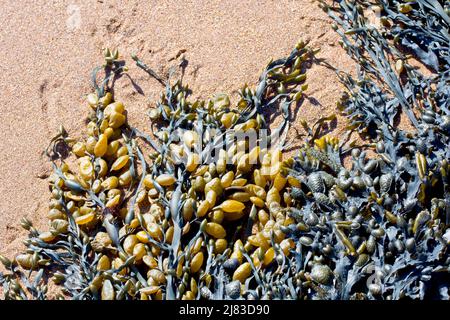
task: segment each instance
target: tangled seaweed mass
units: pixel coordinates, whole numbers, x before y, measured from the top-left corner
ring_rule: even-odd
[[[302,121],[306,134],[297,156],[283,160],[284,138],[291,120],[291,108],[301,108],[303,92],[307,90],[306,78],[307,68],[312,62],[327,65],[306,42],[299,42],[288,57],[270,62],[261,75],[255,89],[245,86],[240,91],[238,104],[232,107],[227,95],[218,95],[207,101],[189,101],[190,90],[178,80],[174,85],[157,75],[137,57],[132,56],[138,66],[165,85],[159,101],[150,112],[154,135],[147,135],[128,124],[124,105],[112,97],[110,83],[126,69],[117,51],[105,51],[105,65],[95,69],[92,77],[95,91],[86,98],[90,108],[86,139],[74,141],[62,127],[46,151],[55,171],[50,179],[49,231],[39,231],[24,217],[21,224],[29,233],[26,251],[12,259],[0,256],[7,271],[0,276],[6,299],[46,299],[48,278],[61,286],[61,299],[321,299],[449,299],[450,271],[450,195],[449,185],[450,163],[450,69],[449,2],[433,0],[399,1],[376,0],[370,1],[341,0],[334,3],[319,1],[321,7],[334,21],[333,27],[341,37],[340,44],[359,65],[357,79],[335,69],[347,90],[336,106],[348,119],[347,133],[340,140],[325,133],[324,127],[335,115],[324,117],[311,126]],[[280,108],[283,121],[275,130],[268,130],[267,110]],[[430,75],[424,75],[411,61],[420,62],[429,69]],[[397,124],[401,116],[411,123],[407,131]],[[239,136],[250,136],[257,131],[257,146]],[[352,139],[356,133],[363,138],[363,145]],[[97,82],[101,71],[105,73],[104,81]],[[375,25],[368,17],[376,13]]]

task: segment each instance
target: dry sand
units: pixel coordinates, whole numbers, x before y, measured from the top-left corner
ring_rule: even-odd
[[[0,31],[0,166],[0,252],[10,257],[23,248],[21,243],[26,233],[18,226],[21,216],[27,216],[41,229],[47,228],[46,216],[49,193],[46,180],[39,179],[38,175],[49,173],[49,165],[41,153],[61,123],[72,136],[80,136],[88,110],[85,97],[90,91],[90,71],[102,62],[101,51],[103,47],[118,47],[130,66],[129,76],[142,88],[143,94],[139,93],[127,77],[122,77],[116,84],[116,98],[124,102],[129,112],[129,122],[141,129],[148,128],[148,122],[143,113],[159,95],[161,86],[132,64],[130,55],[133,51],[158,72],[165,73],[173,62],[168,62],[178,51],[184,49],[188,63],[185,80],[193,90],[195,96],[205,98],[217,92],[233,93],[245,83],[255,84],[268,59],[286,56],[299,39],[310,38],[313,46],[321,48],[320,57],[345,70],[353,70],[354,66],[343,50],[337,45],[338,36],[330,28],[331,22],[312,0],[237,1],[96,1],[80,0],[26,1],[4,0],[0,2],[1,24]],[[309,91],[294,125],[298,127],[300,117],[310,121],[317,120],[320,116],[334,112],[335,103],[343,89],[333,72],[316,64],[308,73]]]

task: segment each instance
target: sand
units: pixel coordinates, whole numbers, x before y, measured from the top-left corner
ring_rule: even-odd
[[[154,102],[162,88],[160,84],[137,68],[132,62],[130,54],[134,52],[159,73],[165,74],[176,61],[170,60],[181,50],[186,50],[185,56],[188,61],[184,81],[190,85],[196,97],[206,98],[219,91],[233,95],[245,82],[254,85],[269,59],[286,56],[298,40],[309,38],[312,46],[321,48],[320,57],[345,70],[354,70],[354,65],[337,43],[338,37],[331,28],[331,22],[312,0],[236,1],[93,1],[83,0],[24,1],[2,0],[0,4],[2,23],[0,30],[0,172],[0,253],[11,257],[24,247],[21,242],[27,233],[19,227],[20,217],[27,216],[39,229],[46,230],[49,193],[47,181],[38,177],[50,173],[50,166],[41,153],[61,123],[73,137],[80,137],[88,109],[85,98],[90,91],[90,71],[102,62],[102,47],[119,48],[122,57],[129,62],[129,77],[122,77],[115,85],[116,98],[124,102],[129,113],[129,122],[141,129],[149,128],[149,123],[144,113]],[[335,112],[335,104],[343,89],[333,71],[315,64],[308,72],[309,92],[293,125],[298,128],[300,118],[313,122],[323,115]],[[132,85],[130,78],[141,88]]]

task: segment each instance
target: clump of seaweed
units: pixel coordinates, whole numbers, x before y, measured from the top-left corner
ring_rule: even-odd
[[[357,79],[336,70],[348,90],[336,106],[348,119],[347,136],[341,139],[325,134],[324,126],[336,116],[322,117],[312,126],[302,121],[306,136],[297,156],[283,160],[284,138],[291,119],[291,108],[301,106],[308,64],[319,61],[307,43],[299,42],[287,58],[271,61],[264,70],[254,90],[245,85],[240,91],[238,102],[233,107],[227,95],[217,95],[206,101],[191,101],[189,88],[181,82],[162,78],[136,56],[134,60],[138,66],[166,87],[155,107],[149,110],[153,134],[149,135],[129,125],[124,104],[114,100],[111,88],[115,79],[128,69],[117,52],[105,51],[105,64],[95,69],[92,76],[95,93],[88,95],[87,101],[91,109],[86,138],[75,142],[63,128],[46,151],[54,167],[50,182],[49,231],[37,231],[26,218],[21,225],[29,231],[25,252],[10,260],[0,255],[8,273],[0,275],[6,299],[46,299],[46,276],[63,287],[58,298],[111,300],[130,299],[154,300],[167,299],[449,299],[450,244],[449,145],[450,140],[448,34],[448,9],[438,1],[422,0],[411,2],[341,0],[331,5],[319,0],[321,6],[335,22],[334,28],[342,37],[341,44],[360,66]],[[275,130],[269,130],[267,112],[275,108],[281,109],[282,122]],[[410,63],[414,58],[430,68],[431,76],[426,76]],[[370,10],[380,14],[380,26],[371,25],[366,15]],[[405,115],[413,128],[406,130],[398,127],[398,118]],[[364,146],[348,140],[355,131],[364,138]],[[70,149],[69,156],[61,151],[61,143]],[[97,82],[102,69],[105,80]],[[343,165],[348,156],[350,165]]]
[[[264,71],[255,90],[245,86],[236,107],[231,107],[229,97],[220,94],[207,101],[189,101],[189,88],[178,81],[174,84],[161,80],[167,87],[156,107],[148,114],[158,128],[152,137],[126,124],[126,112],[123,104],[114,100],[107,84],[127,69],[118,58],[118,52],[105,54],[106,65],[94,69],[92,80],[96,92],[88,95],[87,101],[92,111],[87,126],[87,138],[77,141],[68,137],[64,128],[45,152],[53,163],[54,173],[50,178],[52,197],[49,214],[50,226],[48,231],[39,232],[31,226],[26,257],[17,256],[12,264],[26,270],[43,270],[34,261],[45,261],[54,281],[63,286],[62,293],[73,299],[189,299],[202,297],[212,290],[214,298],[226,298],[225,287],[231,279],[239,283],[237,297],[241,296],[241,285],[250,277],[254,262],[243,260],[266,253],[261,250],[254,254],[249,241],[258,242],[251,234],[258,210],[263,220],[274,221],[263,208],[271,204],[280,214],[280,220],[285,214],[280,209],[280,198],[287,180],[285,171],[291,162],[284,163],[281,158],[282,139],[277,137],[288,129],[291,107],[299,103],[306,88],[306,63],[315,53],[301,41],[287,58],[270,62]],[[251,147],[238,139],[239,135],[268,128],[262,112],[278,106],[282,109],[283,123],[264,140],[280,146],[276,153],[259,146]],[[280,248],[287,251],[293,244],[276,229],[278,247],[270,249],[265,264],[269,265]],[[70,166],[55,146],[60,143],[67,145],[75,159],[76,167]],[[159,77],[137,57],[133,56],[138,66],[154,77]],[[98,74],[104,68],[105,78],[97,85]],[[153,149],[145,157],[141,144]],[[3,283],[8,287],[13,278],[11,274]],[[244,253],[243,240],[248,248]],[[212,161],[216,152],[217,162]]]

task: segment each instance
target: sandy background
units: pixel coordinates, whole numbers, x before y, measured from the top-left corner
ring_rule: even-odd
[[[165,73],[173,62],[169,62],[179,50],[186,49],[185,56],[188,61],[185,80],[193,90],[195,96],[205,98],[217,92],[233,93],[245,83],[255,84],[261,71],[271,57],[285,57],[299,39],[310,38],[313,46],[322,48],[320,57],[345,70],[353,70],[353,64],[337,43],[338,37],[331,29],[331,22],[312,0],[237,1],[99,1],[77,0],[31,1],[1,0],[0,5],[0,68],[0,211],[0,253],[11,257],[24,247],[21,242],[27,234],[18,226],[21,216],[28,216],[39,228],[46,229],[47,204],[50,195],[46,181],[37,177],[49,172],[49,166],[41,153],[62,123],[72,136],[80,136],[88,109],[84,96],[90,92],[90,71],[102,62],[101,49],[106,46],[120,49],[122,57],[129,61],[131,78],[139,85],[143,93],[139,93],[127,77],[122,77],[116,84],[116,97],[124,102],[128,110],[130,123],[142,129],[149,128],[144,112],[154,102],[162,88],[159,84],[134,66],[130,58],[131,52],[136,52],[147,64],[160,73]],[[333,72],[321,66],[314,66],[308,73],[309,92],[296,121],[297,127],[301,116],[310,122],[333,111],[342,88]]]

